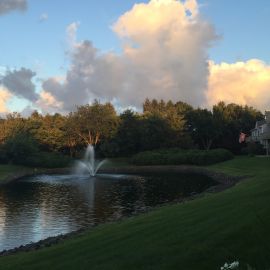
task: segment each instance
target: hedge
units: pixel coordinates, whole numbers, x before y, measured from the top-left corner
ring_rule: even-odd
[[[231,159],[234,157],[232,153],[225,149],[203,150],[187,150],[177,149],[172,149],[160,150],[140,152],[132,157],[132,163],[136,165],[180,165],[184,164],[189,165],[208,165],[213,164]]]

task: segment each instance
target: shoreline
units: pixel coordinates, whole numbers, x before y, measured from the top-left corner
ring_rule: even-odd
[[[159,208],[165,206],[187,202],[204,196],[210,193],[217,193],[232,187],[239,182],[251,176],[252,175],[238,176],[232,176],[222,173],[213,171],[207,168],[192,166],[186,166],[183,165],[179,166],[149,166],[113,168],[105,168],[98,171],[101,173],[128,174],[151,173],[193,173],[208,176],[219,184],[212,186],[200,193],[196,193],[190,196],[167,203],[144,209],[132,214],[131,216],[122,216],[113,220],[106,221],[86,228],[81,228],[77,230],[64,234],[53,236],[23,245],[9,249],[0,251],[0,257],[12,255],[23,252],[28,252],[37,250],[52,246],[64,241],[64,240],[79,236],[87,232],[100,225],[113,223],[122,221]],[[44,174],[60,174],[69,173],[71,169],[65,168],[55,169],[34,170],[31,172],[10,175],[0,183],[0,186],[8,184],[13,182],[18,181],[22,178],[35,175]]]
[[[247,175],[243,176],[233,176],[218,172],[215,171],[208,168],[190,165],[158,165],[153,166],[130,166],[120,167],[104,168],[100,168],[98,172],[106,174],[133,174],[156,173],[191,173],[200,174],[211,178],[220,184],[225,185],[233,185],[243,178],[247,178]],[[19,180],[22,178],[36,175],[49,174],[71,174],[71,168],[54,168],[52,169],[31,169],[28,171],[16,173],[7,176],[2,180],[0,182],[0,186],[2,186]]]

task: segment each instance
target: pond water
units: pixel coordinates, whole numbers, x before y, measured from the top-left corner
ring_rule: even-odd
[[[189,196],[194,192],[198,193],[215,184],[214,181],[205,176],[196,175],[174,174],[158,175],[98,175],[94,177],[85,176],[81,177],[69,175],[42,175],[25,178],[11,184],[0,187],[0,250],[12,248],[49,237],[70,232],[82,228],[112,220],[124,216],[128,216],[151,207],[183,198]]]

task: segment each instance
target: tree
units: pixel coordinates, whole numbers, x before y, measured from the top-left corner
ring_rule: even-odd
[[[186,112],[192,108],[191,106],[183,102],[174,103],[170,100],[166,103],[162,100],[158,101],[154,99],[151,101],[148,99],[146,99],[143,107],[144,111],[144,117],[153,117],[162,119],[166,123],[167,129],[166,133],[164,133],[166,137],[167,141],[164,145],[171,147],[179,147],[186,148],[191,147],[192,143],[191,139],[187,131],[186,126]]]
[[[172,140],[172,134],[171,129],[167,121],[159,116],[157,115],[149,115],[147,116],[143,116],[140,120],[140,124],[138,128],[140,132],[140,151],[150,150],[157,149],[168,146],[168,145]]]
[[[66,119],[65,123],[63,127],[64,138],[64,147],[68,149],[70,157],[75,157],[76,153],[76,150],[81,143],[82,145],[82,139],[77,135],[76,130],[76,124],[74,120],[73,121],[73,116],[74,115],[70,114],[66,117]]]
[[[112,137],[116,131],[118,124],[118,119],[115,111],[113,106],[109,103],[101,104],[96,100],[92,105],[88,105],[82,106],[77,107],[77,111],[70,113],[69,117],[70,119],[70,123],[74,129],[74,131],[81,139],[86,145],[91,144],[96,145],[102,141],[100,140],[105,140]]]
[[[3,151],[5,154],[8,161],[13,163],[16,164],[24,164],[25,159],[35,154],[39,151],[38,146],[38,144],[31,134],[25,131],[21,132],[18,132],[9,137],[5,142],[3,146]]]
[[[13,113],[7,114],[5,119],[1,119],[0,124],[0,144],[4,144],[7,139],[12,136],[13,136],[18,133],[22,132],[26,130],[26,124],[25,126],[26,121],[19,113],[15,112]]]
[[[256,121],[263,119],[262,113],[252,107],[238,105],[233,103],[227,104],[220,102],[213,106],[213,116],[216,122],[216,128],[220,130],[218,139],[216,140],[215,145],[216,147],[220,147],[228,149],[235,153],[240,153],[241,149],[246,144],[239,144],[239,136],[240,132],[245,132],[243,133],[249,134],[250,130],[254,128]]]
[[[220,131],[216,127],[216,122],[213,116],[212,112],[206,109],[202,109],[198,108],[189,112],[187,115],[189,131],[195,143],[199,145],[199,147],[208,150],[210,149],[214,141],[217,137],[218,136]]]
[[[42,149],[42,150],[49,151],[58,152],[62,150],[65,146],[64,137],[64,128],[66,121],[66,117],[58,113],[52,115],[46,114],[48,115],[43,116],[37,112],[34,112],[27,120],[26,125],[27,129],[34,137],[39,143]]]
[[[125,110],[120,116],[120,121],[117,134],[116,135],[116,139],[115,141],[118,147],[118,154],[122,156],[129,156],[135,154],[140,148],[140,120],[139,116],[132,111],[130,110]]]

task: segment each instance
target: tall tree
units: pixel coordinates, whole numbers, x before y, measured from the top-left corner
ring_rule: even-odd
[[[70,114],[70,117],[74,131],[82,140],[86,145],[89,144],[95,145],[99,143],[103,140],[107,139],[113,136],[116,131],[118,124],[118,118],[114,109],[111,103],[102,104],[96,101],[91,105],[79,106],[76,111]]]
[[[227,104],[223,102],[219,102],[219,103],[213,106],[213,115],[216,120],[217,127],[220,131],[220,135],[218,139],[215,144],[216,147],[226,148],[238,154],[243,146],[243,145],[239,143],[239,133],[242,132],[249,134],[250,130],[254,128],[256,121],[264,118],[261,112],[257,110],[252,107],[238,105],[233,103]]]
[[[216,128],[216,122],[213,116],[212,112],[206,109],[202,109],[198,108],[189,112],[187,115],[189,131],[195,143],[201,148],[208,150],[210,149],[215,139],[218,137],[220,130]]]

